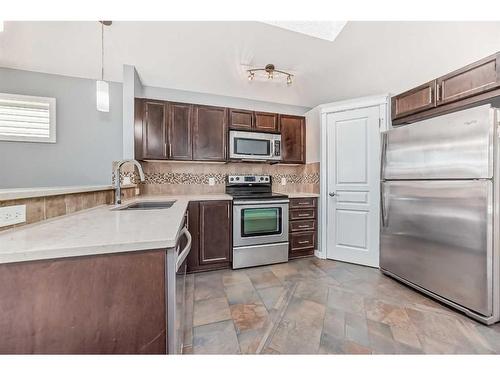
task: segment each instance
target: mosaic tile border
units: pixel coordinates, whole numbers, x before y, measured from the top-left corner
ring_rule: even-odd
[[[215,184],[225,184],[227,179],[228,173],[194,173],[172,172],[155,172],[153,173],[145,172],[145,184],[184,184],[193,185],[209,184],[209,178],[215,178]],[[319,184],[320,178],[319,173],[289,174],[271,174],[273,184],[280,184],[283,177],[286,178],[288,184]],[[132,183],[136,184],[139,183],[139,177],[137,172],[122,172],[120,178],[129,177]],[[241,173],[244,175],[252,175],[249,173]]]

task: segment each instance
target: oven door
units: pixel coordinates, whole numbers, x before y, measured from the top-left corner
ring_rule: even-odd
[[[280,160],[280,145],[281,135],[262,133],[236,131],[230,131],[230,158],[235,159],[268,160]]]
[[[281,200],[277,201],[233,201],[233,244],[235,247],[252,245],[278,243],[288,241],[288,200]]]

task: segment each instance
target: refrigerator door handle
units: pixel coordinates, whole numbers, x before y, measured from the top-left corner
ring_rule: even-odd
[[[387,214],[387,210],[385,204],[385,186],[387,185],[382,182],[380,188],[380,202],[381,222],[381,227],[385,229],[388,219]]]
[[[380,180],[384,180],[384,175],[385,163],[387,147],[387,134],[385,133],[381,133],[381,153],[380,172]]]

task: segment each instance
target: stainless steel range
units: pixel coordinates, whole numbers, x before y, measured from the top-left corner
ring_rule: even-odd
[[[233,196],[233,268],[240,268],[277,263],[288,261],[288,210],[289,200],[287,195],[272,192],[271,176],[256,176],[230,175],[226,184],[226,193]]]

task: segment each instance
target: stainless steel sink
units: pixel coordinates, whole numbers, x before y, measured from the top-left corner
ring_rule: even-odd
[[[176,201],[174,200],[172,201],[146,201],[138,202],[128,205],[121,207],[115,208],[115,210],[144,210],[163,209],[167,209],[171,207]]]

